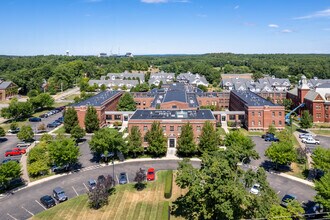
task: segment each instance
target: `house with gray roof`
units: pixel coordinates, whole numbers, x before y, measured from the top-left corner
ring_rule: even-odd
[[[13,97],[17,95],[18,94],[19,88],[16,84],[10,81],[4,81],[0,80],[0,100],[3,101],[4,101]]]
[[[176,81],[182,83],[186,83],[192,85],[197,85],[195,86],[201,85],[208,86],[209,84],[204,76],[203,76],[199,74],[194,74],[190,72],[186,73],[182,73],[177,76]]]
[[[140,82],[141,84],[145,82],[145,77],[144,73],[131,73],[127,71],[126,71],[122,73],[108,73],[107,76],[103,76],[102,75],[101,80],[106,80],[110,79],[113,80],[117,79],[122,80],[136,80]]]
[[[97,85],[100,87],[103,85],[104,85],[109,89],[117,89],[119,90],[125,85],[128,90],[135,86],[139,84],[138,80],[125,80],[117,79],[111,80],[113,79],[109,79],[107,80],[89,80],[89,82],[88,82],[90,86]]]
[[[162,71],[163,72],[153,73],[152,74],[151,72],[149,82],[148,80],[149,85],[151,85],[153,84],[157,86],[162,82],[162,84],[169,84],[173,82],[175,78],[175,73],[166,73]]]

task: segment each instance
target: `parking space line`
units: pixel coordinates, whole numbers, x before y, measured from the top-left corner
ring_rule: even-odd
[[[77,196],[79,196],[79,195],[74,187],[72,186],[73,189]]]
[[[127,172],[126,175],[128,184],[129,182],[129,180]]]
[[[282,191],[278,191],[277,194],[278,194]]]
[[[117,175],[115,175],[118,183],[119,185],[119,180]]]
[[[45,211],[46,209],[41,203],[36,200],[35,199],[36,203],[38,203]]]
[[[20,207],[23,209],[31,215],[34,216],[34,214],[22,206]]]
[[[85,183],[83,183],[83,184],[87,191],[89,191],[89,190]]]
[[[6,214],[14,220],[19,220],[17,219],[8,213]]]

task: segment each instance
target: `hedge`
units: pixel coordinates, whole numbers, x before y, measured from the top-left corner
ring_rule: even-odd
[[[173,176],[173,172],[174,171],[170,170],[166,172],[165,179],[166,177],[165,182],[165,186],[164,197],[167,199],[171,198],[172,192],[172,186]]]
[[[168,220],[170,219],[169,210],[169,201],[165,201],[163,204],[162,216],[162,220]]]

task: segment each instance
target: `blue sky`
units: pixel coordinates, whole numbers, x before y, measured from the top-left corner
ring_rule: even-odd
[[[95,55],[101,52],[112,53],[120,53],[131,52],[135,54],[194,54],[216,52],[251,53],[330,53],[330,0],[0,0],[0,7],[0,54],[15,55],[64,54],[67,49],[74,55]]]

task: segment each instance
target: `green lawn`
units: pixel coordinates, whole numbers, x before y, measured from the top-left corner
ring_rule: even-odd
[[[319,129],[321,130],[311,130],[312,132],[318,135],[321,135],[330,136],[330,130],[323,130]]]
[[[45,219],[49,220],[66,219],[70,220],[73,219],[100,219],[123,220],[130,219],[134,220],[143,219],[148,219],[152,220],[156,219],[162,220],[162,212],[164,204],[167,201],[164,197],[165,175],[166,171],[159,171],[157,174],[157,181],[153,182],[149,182],[144,190],[138,191],[135,189],[133,184],[117,185],[116,188],[115,193],[110,196],[108,205],[98,210],[93,210],[88,207],[88,198],[86,194],[69,200],[54,207],[48,210],[35,215],[32,219]],[[172,201],[184,192],[174,184],[173,193],[170,201]],[[170,219],[176,219],[172,215]]]
[[[62,127],[61,127],[52,133],[59,134],[64,134],[65,133],[65,129],[63,125]]]

